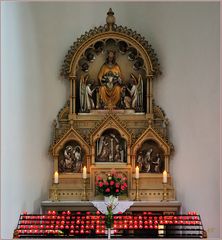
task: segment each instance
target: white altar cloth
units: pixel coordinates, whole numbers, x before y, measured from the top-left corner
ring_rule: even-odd
[[[120,212],[123,213],[132,206],[134,202],[132,201],[118,201],[116,205],[115,206],[112,211],[114,215],[115,214],[120,213]],[[105,214],[107,214],[107,209],[108,203],[104,201],[91,201],[91,202],[94,206],[95,207],[102,213]]]

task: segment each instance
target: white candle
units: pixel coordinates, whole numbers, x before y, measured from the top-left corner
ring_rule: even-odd
[[[57,173],[57,170],[54,174],[54,183],[57,184],[59,183],[58,171]]]
[[[163,183],[167,183],[167,174],[166,169],[163,173]]]
[[[83,179],[86,179],[87,177],[87,170],[85,165],[83,168]]]
[[[138,166],[136,167],[135,178],[138,179],[139,179],[139,167]]]

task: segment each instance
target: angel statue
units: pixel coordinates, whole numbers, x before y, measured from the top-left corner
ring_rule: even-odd
[[[85,75],[87,76],[81,76],[80,81],[80,111],[83,112],[89,112],[90,110],[95,108],[95,105],[93,99],[93,93],[96,89],[97,88],[91,89],[91,87],[93,82],[88,80],[89,79],[89,75]]]
[[[67,170],[71,171],[74,165],[74,161],[72,157],[72,155],[73,147],[70,145],[66,146],[66,147],[64,151],[64,157],[63,168]]]
[[[131,99],[131,108],[132,108],[138,111],[142,109],[143,103],[143,81],[141,75],[139,74],[138,78],[132,73],[131,72],[130,77],[131,83],[132,85],[131,89],[127,88],[128,91],[130,95]]]

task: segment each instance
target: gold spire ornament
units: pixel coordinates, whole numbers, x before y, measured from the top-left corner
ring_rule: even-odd
[[[111,31],[113,30],[113,27],[115,23],[115,20],[114,13],[111,8],[110,8],[108,12],[107,13],[106,22],[108,26],[108,30]]]

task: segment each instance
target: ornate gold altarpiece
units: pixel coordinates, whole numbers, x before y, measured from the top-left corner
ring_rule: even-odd
[[[96,27],[83,35],[74,42],[65,58],[60,74],[70,83],[70,96],[65,106],[61,109],[53,123],[53,138],[50,148],[50,152],[54,162],[54,172],[59,172],[59,184],[53,184],[49,191],[49,199],[54,201],[81,201],[84,187],[82,175],[83,166],[87,166],[86,196],[88,200],[102,199],[102,196],[97,193],[95,187],[95,180],[98,175],[103,175],[114,169],[127,177],[128,181],[128,191],[126,195],[119,197],[123,199],[134,200],[136,195],[135,174],[135,167],[139,166],[140,170],[139,189],[139,198],[143,201],[151,202],[156,201],[160,202],[163,198],[163,171],[167,170],[167,200],[175,200],[175,191],[169,170],[170,158],[173,151],[173,146],[168,139],[168,121],[163,110],[154,103],[153,86],[161,72],[157,57],[150,44],[139,34],[126,27],[116,25],[114,14],[110,8],[104,26]]]

